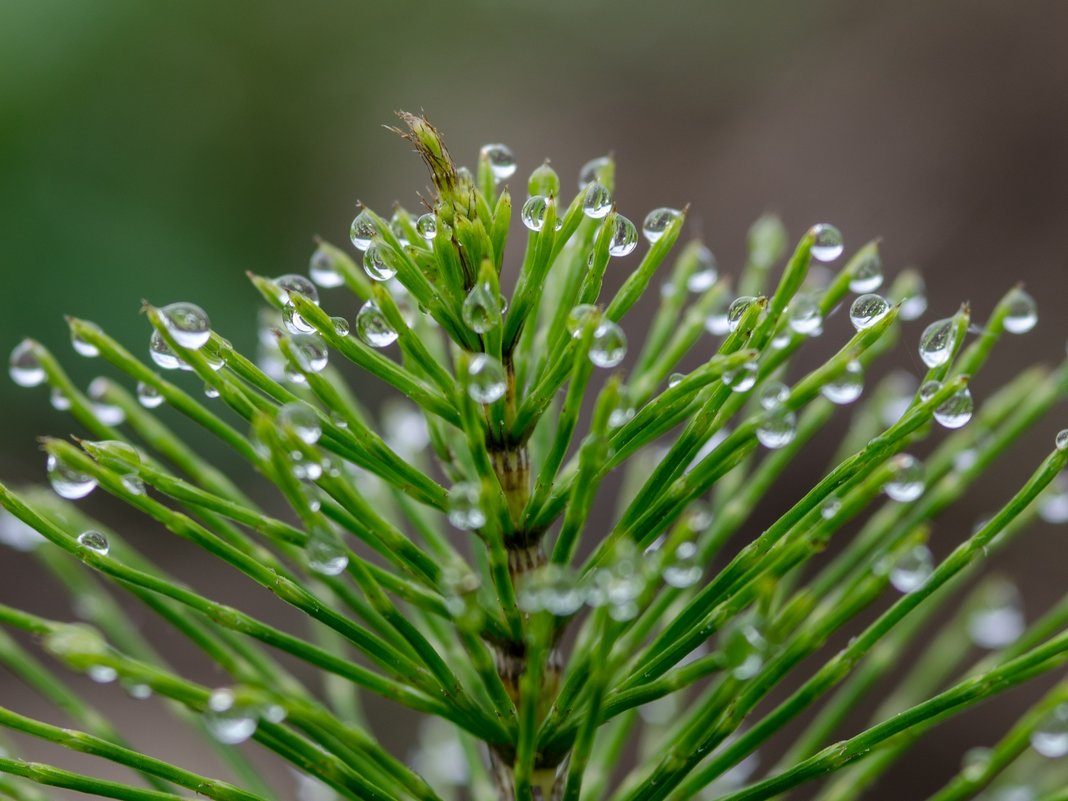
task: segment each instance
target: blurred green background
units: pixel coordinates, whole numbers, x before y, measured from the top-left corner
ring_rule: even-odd
[[[1,0],[0,25],[0,352],[32,334],[60,354],[83,383],[104,366],[72,355],[62,317],[66,313],[97,321],[139,355],[147,344],[149,326],[138,314],[139,301],[193,300],[208,309],[215,327],[243,350],[252,347],[258,299],[243,275],[248,268],[268,275],[305,271],[314,233],[344,245],[357,198],[383,211],[396,199],[413,209],[426,176],[406,145],[384,129],[395,109],[424,110],[445,134],[455,157],[471,164],[482,142],[506,141],[519,157],[522,177],[549,155],[569,186],[585,159],[613,149],[619,162],[617,201],[633,220],[653,206],[693,204],[688,230],[709,242],[725,272],[736,271],[749,222],[767,209],[781,213],[795,236],[817,220],[838,224],[851,247],[879,235],[889,273],[911,263],[925,269],[933,311],[946,315],[968,298],[982,316],[1010,284],[1024,280],[1041,303],[1037,333],[1008,344],[988,380],[991,386],[1023,362],[1062,359],[1068,323],[1062,310],[1068,282],[1068,4],[1055,0],[1027,2],[899,0],[893,3],[581,0],[405,2],[179,2],[175,0]],[[21,390],[0,381],[0,476],[30,480],[44,477],[35,435],[70,433],[69,421],[51,410],[42,392]],[[1025,551],[1014,561],[1042,600],[1063,591],[1062,563]],[[926,765],[954,765],[966,732],[925,745],[927,759],[899,776],[899,786],[927,778]],[[1045,428],[1013,458],[1023,471],[1049,443]],[[965,529],[983,506],[955,509],[949,522]],[[1004,496],[1004,481],[988,486]]]

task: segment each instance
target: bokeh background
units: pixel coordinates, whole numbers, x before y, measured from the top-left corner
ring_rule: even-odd
[[[243,350],[252,347],[257,298],[243,275],[247,268],[267,275],[305,270],[315,233],[343,244],[357,198],[382,211],[397,199],[413,209],[427,178],[406,145],[383,129],[396,109],[424,110],[442,128],[457,160],[472,163],[482,142],[506,141],[519,156],[521,176],[549,156],[569,186],[584,160],[612,149],[619,163],[617,202],[635,220],[652,206],[693,204],[688,231],[705,239],[728,274],[740,264],[747,224],[767,209],[781,213],[794,237],[817,220],[835,223],[852,247],[879,235],[888,273],[913,264],[925,271],[933,315],[946,316],[967,299],[981,318],[1010,285],[1023,280],[1040,302],[1040,323],[1033,335],[1009,342],[976,390],[994,386],[1025,361],[1057,362],[1064,357],[1068,274],[1068,4],[1059,1],[899,0],[893,3],[581,0],[342,3],[7,0],[0,10],[0,352],[30,333],[63,356],[76,379],[88,381],[103,365],[72,356],[62,314],[96,320],[138,353],[149,334],[138,301],[194,300],[209,309],[215,327]],[[1030,696],[1024,691],[943,728],[877,788],[874,798],[916,797],[952,773],[963,748],[989,742]],[[42,395],[0,381],[0,477],[21,482],[44,478],[35,435],[73,431]],[[942,553],[1035,463],[1067,416],[1062,408],[1021,444],[971,498],[940,522]],[[1020,580],[1033,613],[1064,591],[1064,532],[1041,526],[997,566]],[[10,553],[0,554],[0,600],[62,610],[64,602]],[[219,595],[237,597],[226,574],[161,541],[158,551],[216,585]],[[135,709],[125,723],[160,746],[173,735]],[[387,724],[384,735],[402,750],[411,735]],[[817,443],[808,470],[820,469],[830,448]],[[0,678],[0,704],[24,692]],[[910,341],[898,361],[919,371]]]

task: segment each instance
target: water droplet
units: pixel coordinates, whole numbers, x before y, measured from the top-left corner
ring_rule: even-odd
[[[350,331],[350,327],[348,322],[345,318],[338,316],[333,316],[330,318],[336,334],[341,337],[345,337],[349,335]]]
[[[1042,495],[1040,499],[1039,514],[1045,521],[1054,524],[1068,523],[1068,474],[1060,473]],[[1068,444],[1068,434],[1064,439]]]
[[[207,383],[205,383],[203,391],[206,398],[211,399],[216,399],[220,397],[220,393],[219,389],[212,385]]]
[[[912,294],[905,298],[900,304],[899,315],[900,319],[904,321],[909,321],[917,319],[925,313],[928,307],[928,301],[926,295],[926,289],[922,280],[917,274],[913,279],[915,284]]]
[[[903,503],[914,501],[921,496],[925,488],[925,472],[923,463],[908,454],[898,454],[892,461],[893,474],[883,487],[884,491],[892,500]]]
[[[50,403],[53,408],[58,411],[65,411],[70,409],[72,404],[71,399],[61,390],[57,387],[53,387],[50,392]]]
[[[179,302],[164,306],[160,310],[165,327],[176,342],[184,348],[195,350],[204,346],[210,338],[211,332],[210,323],[207,313],[200,307],[194,304],[186,302]]]
[[[76,353],[82,356],[91,358],[99,356],[99,350],[96,345],[87,340],[76,331],[72,329],[71,336],[71,340],[72,346]],[[93,328],[99,330],[94,324]],[[83,324],[87,326],[93,324]]]
[[[969,422],[973,413],[974,404],[971,392],[968,388],[964,387],[938,406],[933,413],[934,419],[945,428],[952,429],[960,428]]]
[[[373,281],[384,282],[390,280],[396,275],[396,270],[389,262],[387,245],[380,243],[373,243],[365,251],[362,263],[365,272]]]
[[[603,368],[612,368],[618,366],[624,359],[627,349],[627,340],[622,328],[610,320],[604,320],[596,327],[589,352],[589,359],[595,366]]]
[[[1033,297],[1022,289],[1014,287],[1006,301],[1007,309],[1003,322],[1005,330],[1014,334],[1022,334],[1032,330],[1037,322],[1037,306]]]
[[[109,542],[104,534],[95,530],[87,530],[78,535],[77,542],[81,547],[101,555],[108,555],[110,548]]]
[[[859,331],[872,327],[885,317],[889,313],[891,306],[886,299],[876,294],[863,294],[856,298],[850,308],[850,320],[855,329]]]
[[[634,404],[629,393],[625,387],[621,387],[615,405],[611,410],[608,417],[607,424],[610,429],[617,429],[623,426],[635,417],[636,411]]]
[[[347,550],[339,539],[332,531],[316,529],[311,532],[305,546],[305,558],[309,569],[321,575],[336,576],[344,572],[350,562]]]
[[[936,368],[948,362],[956,346],[956,327],[953,318],[946,318],[932,323],[926,328],[920,338],[918,350],[920,356],[925,365],[930,368]]]
[[[148,684],[124,681],[122,686],[126,693],[132,698],[136,700],[145,700],[149,698],[153,695],[153,690]]]
[[[462,305],[462,317],[466,325],[477,333],[482,334],[492,329],[500,320],[501,311],[498,299],[488,283],[482,282],[475,285],[469,292]]]
[[[468,395],[479,404],[489,404],[500,400],[504,395],[507,388],[507,381],[504,368],[498,360],[488,354],[480,353],[472,358],[468,367]]]
[[[535,195],[526,200],[521,209],[520,216],[525,227],[532,231],[541,231],[548,211],[550,200],[540,195]]]
[[[583,207],[583,213],[588,217],[594,219],[602,219],[611,211],[613,203],[612,194],[605,186],[594,181],[588,184],[584,190]]]
[[[449,491],[447,501],[447,513],[449,521],[454,527],[464,530],[474,530],[486,525],[486,516],[481,506],[480,490],[479,485],[473,482],[461,482],[454,485]]]
[[[436,215],[431,211],[420,216],[417,220],[415,225],[417,233],[426,241],[431,241],[436,237],[438,229],[438,224]]]
[[[305,372],[320,373],[328,364],[328,349],[322,340],[318,336],[304,334],[293,336],[290,341],[293,357],[300,369]]]
[[[204,716],[205,726],[216,740],[227,745],[235,745],[246,741],[255,733],[258,722],[256,711],[251,707],[237,703],[233,692],[228,689],[218,689],[210,694]]]
[[[356,334],[368,345],[375,348],[383,348],[393,343],[398,337],[397,331],[392,328],[382,312],[373,301],[366,301],[357,314],[355,321]]]
[[[844,250],[843,238],[839,230],[831,224],[820,223],[814,226],[809,230],[813,240],[811,251],[812,258],[822,262],[829,262],[838,258]]]
[[[45,370],[41,365],[34,350],[34,344],[29,340],[23,340],[12,350],[9,361],[9,374],[14,383],[21,387],[34,387],[42,384],[46,378]]]
[[[929,401],[942,389],[943,385],[940,381],[932,379],[923,383],[920,387],[917,394],[920,401],[924,403]]]
[[[724,373],[722,377],[723,384],[731,388],[732,391],[737,393],[746,392],[753,388],[757,379],[758,365],[754,360],[743,364],[737,369]]]
[[[869,293],[880,287],[883,282],[883,276],[881,259],[877,251],[872,250],[855,267],[850,277],[849,287],[852,292],[859,293]]]
[[[890,582],[899,592],[906,593],[912,592],[920,588],[929,578],[933,572],[934,566],[933,555],[926,545],[919,544],[899,556],[890,569]]]
[[[790,390],[782,381],[770,380],[763,384],[757,394],[757,399],[760,406],[764,409],[769,411],[779,408],[789,398]]]
[[[728,329],[731,333],[737,330],[743,317],[748,309],[757,299],[751,296],[742,296],[735,299],[728,308],[727,313],[727,321]]]
[[[168,370],[181,369],[187,368],[187,366],[173,351],[163,338],[159,331],[153,330],[150,337],[149,350],[149,354],[153,362],[162,369]]]
[[[682,218],[682,213],[678,210],[664,207],[655,209],[649,212],[643,222],[642,233],[650,243],[654,243],[660,239],[671,224]]]
[[[661,568],[661,574],[664,580],[668,585],[678,588],[686,588],[694,585],[703,577],[703,569],[697,560],[698,552],[695,543],[688,541],[684,541],[675,546],[671,553],[666,556]]]
[[[794,332],[808,336],[817,335],[821,330],[823,318],[817,296],[807,293],[803,293],[794,297],[790,304],[789,311],[788,324]]]
[[[566,320],[566,328],[573,338],[577,338],[581,336],[582,331],[590,317],[598,312],[597,307],[591,304],[579,304],[571,309]]]
[[[319,296],[316,286],[305,276],[298,274],[286,274],[273,279],[273,283],[278,290],[277,297],[279,303],[283,305],[289,301],[289,293],[297,293],[303,296],[313,303],[319,306]]]
[[[796,433],[796,417],[793,412],[785,408],[779,407],[766,412],[759,421],[756,430],[757,439],[761,444],[770,449],[780,449],[793,441]]]
[[[722,336],[729,333],[729,326],[726,311],[718,311],[710,314],[705,321],[705,329],[711,334],[715,336]]]
[[[754,677],[763,666],[767,642],[758,628],[748,618],[736,618],[724,628],[719,640],[719,647],[723,654],[727,667],[735,678],[743,681]]]
[[[685,377],[686,379],[686,374],[681,372],[676,372],[669,375],[668,380],[668,387],[672,388],[678,385]]]
[[[378,234],[378,229],[376,223],[365,209],[359,213],[353,221],[350,227],[350,239],[352,243],[358,250],[366,251],[370,245],[372,238]]]
[[[864,384],[864,373],[862,365],[858,361],[854,360],[848,363],[844,372],[821,387],[820,392],[828,400],[837,405],[845,405],[856,401],[862,393]]]
[[[999,580],[992,582],[984,588],[980,603],[969,615],[967,625],[970,638],[978,646],[989,649],[999,649],[1011,644],[1021,636],[1026,626],[1020,595],[1016,588],[1011,582]]]
[[[159,407],[164,402],[164,398],[161,392],[155,387],[144,382],[139,382],[136,391],[138,401],[145,409],[154,409]]]
[[[322,432],[321,423],[318,415],[312,407],[302,402],[292,402],[279,407],[276,416],[276,421],[279,426],[291,428],[301,441],[307,444],[315,444],[319,439]]]
[[[515,157],[510,148],[503,144],[485,144],[480,151],[480,155],[488,160],[490,169],[496,183],[498,183],[509,178],[516,172],[517,164]]]
[[[694,293],[702,293],[712,288],[717,281],[719,276],[715,258],[707,247],[699,246],[697,253],[699,268],[688,276],[686,285],[689,292]]]
[[[1052,759],[1057,759],[1068,755],[1068,703],[1063,703],[1056,707],[1037,725],[1030,738],[1032,746],[1036,752],[1045,757]]]
[[[105,425],[114,426],[122,424],[125,420],[125,411],[119,406],[105,401],[110,387],[110,382],[105,377],[98,377],[92,380],[87,389],[87,396],[93,401],[92,408],[94,415]]]
[[[1068,429],[1060,430],[1055,437],[1055,446],[1058,451],[1063,451],[1068,450]]]
[[[574,575],[566,568],[560,565],[550,563],[528,574],[517,591],[517,604],[525,611],[532,613],[543,611],[559,616],[571,615],[581,607],[584,601],[584,596]]]
[[[839,498],[832,496],[825,500],[821,507],[821,517],[825,520],[830,520],[834,518],[841,509],[842,504]]]
[[[608,248],[611,257],[623,257],[633,252],[637,245],[638,239],[637,231],[633,223],[623,215],[618,215],[615,220],[612,236]]]
[[[991,749],[984,747],[977,747],[967,750],[962,757],[962,777],[969,782],[974,782],[980,780],[986,772],[990,764],[991,758],[993,753]]]
[[[319,246],[311,256],[309,264],[309,276],[314,283],[323,288],[332,288],[340,286],[344,283],[344,277],[337,268],[333,258],[325,248]]]
[[[53,454],[48,454],[46,468],[48,478],[54,490],[60,497],[71,500],[83,498],[89,494],[97,485],[97,480],[90,475],[73,468]]]

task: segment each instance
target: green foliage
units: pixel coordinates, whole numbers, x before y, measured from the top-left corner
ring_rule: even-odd
[[[235,783],[208,778],[140,752],[17,637],[0,631],[0,662],[66,714],[76,728],[59,728],[0,706],[0,726],[127,766],[138,784],[106,781],[4,755],[0,790],[17,799],[39,799],[38,783],[123,799],[175,799],[188,790],[222,801],[269,801],[289,794],[266,785],[237,744],[249,739],[339,796],[350,799],[538,799],[640,801],[695,798],[766,799],[835,770],[819,797],[845,801],[859,796],[938,721],[1068,662],[1068,599],[1024,630],[1009,587],[996,577],[973,581],[987,555],[1025,531],[1038,509],[1068,500],[1058,483],[1068,457],[1068,433],[998,511],[935,565],[925,544],[935,520],[1068,390],[1068,367],[1024,369],[974,411],[969,385],[1004,332],[1021,333],[1035,324],[1034,302],[1018,287],[1009,292],[972,340],[969,308],[926,328],[918,352],[929,368],[918,391],[889,376],[858,407],[831,467],[760,534],[749,525],[801,452],[822,434],[838,406],[857,400],[866,374],[924,308],[920,277],[906,271],[879,298],[882,270],[875,242],[859,248],[832,277],[810,267],[842,252],[837,230],[816,225],[788,255],[785,229],[773,216],[754,223],[736,298],[700,243],[682,245],[642,343],[624,370],[628,323],[679,239],[686,211],[654,209],[641,227],[649,246],[613,295],[604,288],[615,259],[635,250],[639,230],[611,204],[616,165],[605,157],[584,167],[579,193],[565,204],[560,179],[547,164],[534,170],[520,212],[528,243],[512,290],[500,285],[513,212],[507,181],[516,163],[503,145],[483,147],[474,173],[457,166],[427,120],[402,113],[403,132],[429,167],[435,195],[427,215],[358,213],[351,234],[364,264],[324,241],[312,256],[311,275],[324,287],[347,287],[362,305],[352,325],[320,308],[316,287],[301,276],[249,277],[270,308],[256,360],[240,355],[190,303],[142,309],[152,331],[151,367],[90,322],[69,319],[76,350],[114,366],[137,390],[101,378],[83,395],[46,349],[29,339],[12,354],[12,376],[23,386],[46,384],[87,433],[75,442],[43,439],[53,488],[68,501],[99,488],[300,610],[307,628],[295,634],[182,583],[119,536],[49,492],[0,488],[5,539],[29,550],[79,599],[86,622],[55,621],[0,604],[4,628],[32,634],[59,666],[162,699],[167,711],[212,742]],[[972,759],[935,799],[965,799],[1018,770],[1035,792],[1062,787],[1063,766],[1031,755],[1068,751],[1068,685],[1061,681],[989,751]],[[229,447],[286,501],[290,512],[274,517],[240,476],[222,473],[148,409],[168,404]],[[230,676],[227,688],[209,688],[179,674],[130,623],[128,605],[142,605]],[[413,765],[383,749],[360,708],[366,692],[426,716]],[[794,356],[848,302],[855,333],[832,355],[804,373]],[[341,361],[392,387],[404,400],[377,419],[362,406]],[[808,712],[806,725],[777,764],[751,770],[756,749]],[[868,728],[834,743],[851,710],[874,692],[885,695]],[[194,372],[210,403],[154,368]],[[620,475],[617,513],[605,515],[603,482]],[[319,680],[310,686],[276,659],[310,666]],[[911,669],[900,657],[923,637],[928,645]],[[923,462],[906,453],[927,438],[934,442]],[[706,328],[723,336],[714,353],[702,343]],[[703,361],[686,374],[674,372],[697,353]],[[846,631],[853,637],[837,651],[827,644]],[[971,664],[971,640],[990,652]],[[959,609],[946,625],[935,614]]]

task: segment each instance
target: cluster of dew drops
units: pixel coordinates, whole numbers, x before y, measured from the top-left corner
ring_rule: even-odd
[[[569,615],[583,605],[607,606],[613,618],[624,620],[638,614],[637,601],[650,578],[650,563],[663,581],[680,589],[697,583],[704,575],[695,543],[686,540],[663,548],[654,543],[655,560],[624,552],[580,583],[564,566],[551,565],[535,573],[518,594],[523,609]],[[288,273],[273,280],[282,314],[266,308],[260,318],[258,365],[270,378],[300,383],[326,367],[330,353],[314,327],[298,314],[290,298],[295,293],[318,305],[320,288],[336,288],[346,282],[330,253],[321,245],[311,256],[308,276]],[[407,322],[413,321],[416,310],[405,288],[396,279],[391,248],[384,243],[372,215],[362,210],[350,225],[350,241],[362,255],[362,268],[373,281],[385,283]],[[213,334],[207,312],[191,302],[177,302],[159,309],[168,332],[184,348],[201,351],[213,370],[224,367],[230,343],[204,351]],[[986,648],[1004,647],[1024,630],[1019,594],[1005,590],[974,612],[969,625],[973,640]],[[220,689],[210,697],[206,714],[211,729],[222,742],[237,743],[252,735],[259,719],[277,719],[280,709],[239,704],[230,690]],[[891,311],[891,303],[876,292],[883,283],[882,265],[874,252],[853,270],[848,288],[857,295],[849,307],[849,320],[858,332],[874,326]],[[784,447],[794,440],[797,418],[785,405],[791,391],[784,383],[766,380],[755,394],[759,408],[758,441],[770,450]],[[374,301],[366,301],[355,314],[352,327],[344,316],[330,318],[339,337],[354,333],[366,345],[379,349],[392,345],[399,336]],[[480,405],[501,400],[507,387],[504,368],[494,357],[478,353],[468,362],[468,394]],[[928,547],[920,544],[884,567],[897,590],[908,593],[922,586],[934,569],[934,559]],[[803,291],[793,298],[787,313],[788,332],[773,341],[772,347],[785,347],[791,335],[820,336],[824,322],[816,292]],[[464,323],[481,335],[496,325],[507,304],[484,284],[475,284],[461,305]],[[609,160],[601,156],[582,166],[578,182],[584,216],[601,220],[613,210],[612,192],[596,179]],[[945,364],[956,349],[956,328],[951,317],[930,323],[919,337],[918,355],[929,369]],[[624,362],[628,339],[619,324],[603,318],[595,329],[588,358],[599,368],[614,368]],[[893,475],[883,488],[890,500],[914,502],[924,491],[923,464],[903,453],[892,460]],[[449,490],[448,520],[459,529],[474,530],[485,524],[477,485],[461,481]],[[96,487],[96,480],[50,454],[46,470],[53,489],[64,499],[82,499]],[[312,531],[307,546],[309,565],[318,572],[335,576],[345,569],[349,557],[334,537]],[[1068,754],[1068,705],[1055,710],[1034,737],[1034,748],[1048,757]],[[23,341],[10,353],[9,374],[19,387],[43,385],[47,377],[30,341]],[[850,404],[862,396],[864,368],[855,360],[820,389],[823,396],[835,404]],[[761,640],[757,626],[740,619],[724,635],[740,644],[724,651],[739,654],[735,670],[739,676],[753,669]],[[279,421],[310,445],[322,434],[318,416],[310,407],[296,402],[279,408]],[[1034,300],[1020,288],[1011,294],[1003,328],[1014,335],[1031,331],[1038,319]],[[975,403],[966,387],[939,405],[933,416],[944,428],[960,428],[970,420]],[[839,258],[845,249],[840,231],[830,224],[812,227],[812,259],[825,264]],[[754,297],[744,296],[706,317],[705,328],[720,337],[735,331]],[[638,229],[628,218],[617,214],[608,249],[610,257],[625,257],[637,249]],[[95,443],[130,468],[123,481],[131,492],[141,492],[138,450],[122,442]],[[685,289],[697,295],[715,286],[719,276],[713,253],[701,247],[698,268],[688,278]],[[147,348],[151,359],[161,370],[192,370],[154,329]],[[122,409],[105,401],[107,380],[94,379],[87,391],[97,417],[111,426],[122,423]],[[527,198],[520,210],[521,223],[534,233],[542,229],[555,198],[537,195]],[[1068,479],[1061,479],[1043,502],[1041,516],[1053,522],[1068,522]],[[516,158],[505,144],[482,147],[497,183],[516,173]],[[665,206],[647,213],[640,232],[652,245],[682,213]],[[9,514],[0,518],[0,541],[22,548],[40,538]],[[755,388],[758,367],[754,361],[723,375],[723,382],[739,394]],[[913,391],[925,402],[942,388],[931,380],[918,388],[905,386],[899,403],[887,405],[888,425],[906,409]],[[432,211],[416,218],[412,228],[427,248],[446,227]],[[89,529],[76,538],[80,548],[105,557],[110,550],[105,534]],[[568,333],[578,338],[596,307],[579,304],[567,316]],[[903,320],[915,320],[927,310],[922,291],[902,302],[899,313]],[[300,369],[294,369],[281,355],[275,330],[278,319],[291,336],[291,352]],[[295,455],[294,471],[305,482],[321,477],[323,466]],[[156,388],[143,382],[137,386],[137,401],[150,410],[165,402]],[[609,424],[617,428],[635,415],[624,392],[620,407],[611,413]],[[73,349],[85,358],[99,356],[96,346],[74,334]],[[396,215],[388,225],[402,247],[413,247]],[[54,387],[50,402],[59,410],[69,409],[71,401]],[[841,502],[832,496],[821,509],[828,520],[836,514]],[[99,681],[114,680],[114,671],[103,669],[90,673]],[[1068,430],[1057,435],[1056,447],[1068,450]],[[145,696],[147,688],[137,685],[128,689],[135,696]],[[204,392],[210,399],[219,393],[208,385]],[[683,378],[675,374],[668,380],[671,386]],[[694,519],[708,518],[705,512],[693,512]]]

